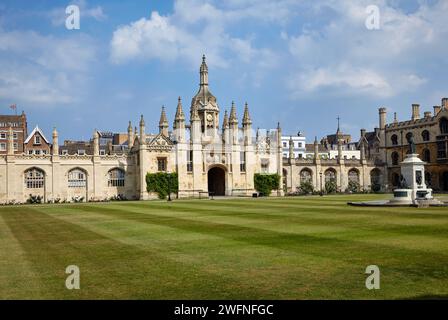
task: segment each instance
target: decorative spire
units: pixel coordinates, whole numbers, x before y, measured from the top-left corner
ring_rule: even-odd
[[[141,115],[140,124],[139,122],[140,129],[140,133],[139,140],[140,138],[140,143],[144,144],[146,140],[145,127],[145,123],[143,115]]]
[[[202,58],[202,63],[200,69],[200,84],[201,86],[208,85],[208,67],[206,63],[206,60],[205,53]]]
[[[58,137],[58,133],[56,129],[56,127],[53,128],[52,137],[52,155],[57,155],[59,154]]]
[[[292,136],[290,136],[289,143],[289,160],[294,159],[294,144]]]
[[[128,132],[128,147],[130,150],[133,146],[134,140],[134,135],[133,128],[131,122],[132,121],[129,121],[128,130],[127,128]]]
[[[246,101],[245,106],[243,118],[243,125],[250,125],[252,122],[250,118],[248,106],[248,104]]]
[[[318,139],[316,135],[315,137],[314,144],[317,145],[318,143]]]
[[[162,106],[160,119],[159,122],[159,132],[166,136],[168,136],[168,128],[169,126],[167,118],[165,111],[165,107],[163,106]]]
[[[394,114],[394,122],[395,124],[398,123],[397,117],[397,113],[395,111]]]
[[[94,156],[98,156],[99,154],[99,134],[97,130],[98,129],[94,129],[93,136],[93,154]]]
[[[225,129],[229,127],[229,122],[227,110],[225,110],[223,121],[223,123],[222,128]]]
[[[168,127],[168,123],[166,114],[165,109],[165,108],[166,107],[162,106],[160,119],[159,122],[159,127]]]
[[[230,114],[230,119],[229,117],[230,124],[237,124],[238,122],[237,118],[235,104],[233,100],[232,103]]]
[[[179,95],[178,99],[178,103],[175,116],[175,120],[185,120],[185,115],[183,111],[181,98]]]

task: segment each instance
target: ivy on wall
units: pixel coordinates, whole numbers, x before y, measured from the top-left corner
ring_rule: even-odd
[[[278,190],[280,187],[280,176],[277,174],[255,174],[254,177],[254,186],[257,191],[262,195],[264,196],[268,196],[271,194],[272,190]]]
[[[178,189],[178,173],[171,173],[159,172],[157,173],[147,173],[146,177],[147,191],[149,192],[153,192],[157,193],[160,199],[165,199],[170,191],[173,193],[177,193]]]

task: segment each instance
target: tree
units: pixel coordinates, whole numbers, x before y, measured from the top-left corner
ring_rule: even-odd
[[[280,176],[277,174],[255,174],[254,177],[254,186],[257,191],[263,196],[268,196],[271,194],[272,190],[278,190],[280,186]]]

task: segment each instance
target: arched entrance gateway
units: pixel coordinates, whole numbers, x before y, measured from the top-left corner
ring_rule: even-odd
[[[209,192],[216,196],[224,196],[225,194],[225,171],[223,168],[217,167],[212,167],[208,172],[208,192]]]

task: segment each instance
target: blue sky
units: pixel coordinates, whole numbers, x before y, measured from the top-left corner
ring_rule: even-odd
[[[390,122],[395,111],[402,120],[410,118],[412,103],[421,103],[422,111],[429,110],[448,94],[448,23],[448,1],[401,0],[320,0],[245,0],[174,0],[97,1],[93,0],[63,1],[47,1],[3,0],[0,4],[0,102],[2,113],[10,113],[8,106],[14,103],[28,114],[30,130],[37,124],[50,136],[52,127],[57,126],[61,139],[89,139],[94,128],[125,133],[129,119],[136,125],[140,114],[144,114],[148,132],[156,132],[161,106],[166,105],[170,124],[173,119],[178,96],[183,97],[184,110],[189,110],[191,99],[197,90],[199,66],[203,52],[207,55],[211,90],[218,99],[221,110],[228,109],[234,99],[241,118],[244,102],[248,101],[255,128],[274,128],[279,120],[285,133],[293,134],[300,130],[306,133],[308,140],[335,132],[337,124],[336,117],[341,116],[341,129],[357,138],[361,127],[371,130],[377,125],[377,110],[381,105],[388,108]],[[70,4],[78,4],[81,14],[81,30],[66,30],[65,25],[65,8]],[[373,4],[380,9],[380,30],[369,30],[365,27],[366,7]]]

